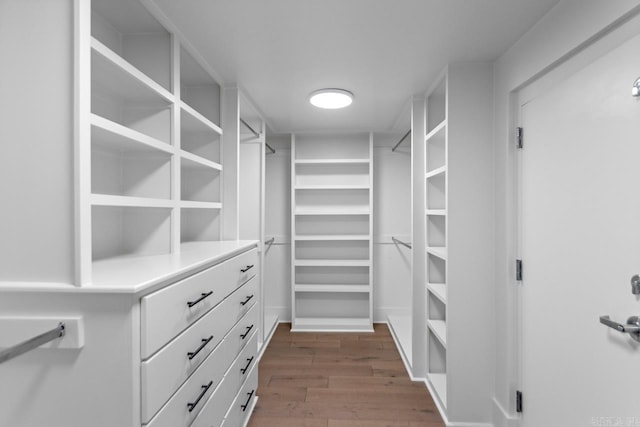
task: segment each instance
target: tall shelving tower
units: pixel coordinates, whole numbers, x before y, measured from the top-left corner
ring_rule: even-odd
[[[292,331],[373,331],[373,270],[372,265],[373,147],[372,134],[355,134],[351,135],[292,135],[292,199]]]

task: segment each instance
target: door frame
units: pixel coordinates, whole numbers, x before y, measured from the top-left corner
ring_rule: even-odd
[[[510,287],[516,291],[512,293],[509,303],[516,309],[511,312],[511,324],[515,325],[512,354],[516,357],[513,382],[515,388],[512,393],[509,412],[515,416],[509,425],[517,426],[522,425],[526,412],[526,397],[525,398],[523,413],[516,413],[515,390],[522,390],[526,396],[526,391],[522,389],[523,375],[523,311],[522,290],[523,282],[515,280],[515,264],[517,259],[521,259],[522,249],[522,157],[526,151],[526,128],[524,132],[524,146],[523,150],[515,148],[515,130],[522,125],[522,108],[551,87],[574,74],[609,52],[640,33],[640,8],[636,7],[629,13],[620,18],[597,34],[584,42],[572,51],[541,71],[509,93],[509,128],[513,130],[514,138],[510,138],[511,147],[509,148],[508,167],[511,185],[507,187],[507,207],[509,211],[507,217],[511,219],[507,241],[512,254],[508,261],[513,270],[509,277]],[[629,82],[630,91],[633,82]],[[524,272],[526,279],[526,266]]]

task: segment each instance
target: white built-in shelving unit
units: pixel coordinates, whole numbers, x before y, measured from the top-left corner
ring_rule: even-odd
[[[492,215],[491,168],[492,134],[491,129],[491,66],[486,63],[451,64],[426,95],[423,171],[424,199],[424,250],[420,270],[424,265],[425,325],[422,329],[426,335],[426,381],[445,419],[451,423],[490,422],[491,388],[491,342],[483,337],[481,331],[492,328],[491,294],[491,221]]]
[[[446,298],[447,288],[446,276],[447,264],[447,119],[446,99],[447,76],[445,75],[426,99],[426,113],[427,111],[425,146],[425,208],[426,220],[425,224],[426,238],[426,285],[427,341],[427,377],[443,406],[447,407],[447,382],[446,378],[447,368],[447,302]]]
[[[200,62],[137,2],[93,0],[91,9],[90,42],[86,44],[90,52],[90,90],[83,94],[78,108],[87,108],[79,112],[81,131],[86,126],[90,150],[80,150],[79,163],[80,243],[85,246],[79,253],[81,266],[80,283],[85,284],[98,279],[92,273],[94,264],[108,260],[175,253],[195,242],[220,240],[221,185],[222,175],[220,111],[220,86]]]
[[[292,199],[292,329],[298,331],[372,331],[373,320],[372,245],[372,159],[373,147],[371,134],[354,134],[350,135],[292,135],[291,175]]]

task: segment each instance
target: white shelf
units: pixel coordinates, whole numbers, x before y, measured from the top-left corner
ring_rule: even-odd
[[[447,214],[446,209],[427,209],[426,211],[426,215],[433,216],[446,216]]]
[[[371,188],[367,185],[299,185],[295,186],[295,190],[368,190]]]
[[[447,259],[447,248],[443,247],[428,247],[427,249],[427,253],[428,253],[446,261]]]
[[[222,129],[217,125],[193,108],[183,101],[182,100],[180,104],[183,112],[187,113],[194,119],[201,124],[212,130],[219,135],[222,135],[223,133]],[[186,120],[187,130],[196,129],[197,124],[190,121],[191,120]],[[183,117],[183,122],[185,121]]]
[[[296,165],[334,165],[332,164],[341,165],[365,165],[370,163],[370,159],[296,159],[295,162]]]
[[[369,285],[360,285],[338,284],[298,284],[294,285],[294,292],[324,293],[369,293],[371,290]]]
[[[446,322],[441,320],[427,320],[427,324],[430,330],[433,334],[443,346],[446,350]]]
[[[447,166],[441,166],[441,167],[434,169],[430,171],[425,174],[426,179],[428,179],[441,175],[445,174],[447,170]]]
[[[446,409],[447,403],[447,375],[444,373],[428,373],[427,378],[431,385],[437,397]]]
[[[330,208],[304,208],[298,207],[295,211],[295,215],[359,215],[369,215],[370,211],[369,207],[347,208],[334,207]]]
[[[430,142],[428,141],[433,140],[436,135],[447,126],[447,120],[445,119],[429,132],[427,134],[425,138],[425,141]]]
[[[369,318],[324,318],[298,317],[295,320],[295,325],[290,329],[294,332],[298,331],[317,332],[327,331],[346,332],[374,332]]]
[[[296,235],[293,240],[300,241],[365,241],[370,240],[369,235]]]
[[[159,140],[127,127],[102,117],[91,113],[92,139],[93,143],[107,145],[111,148],[125,152],[132,152],[151,153],[155,150],[170,154],[174,154],[174,148],[170,145]]]
[[[346,260],[338,259],[328,260],[298,259],[294,261],[294,265],[298,267],[370,267],[370,260]]]
[[[93,53],[92,56],[92,79],[109,92],[117,94],[119,98],[147,102],[157,102],[160,98],[164,99],[164,103],[173,102],[174,96],[164,88],[96,39],[92,37],[91,44]]]
[[[181,150],[182,166],[186,168],[199,169],[215,170],[220,171],[222,170],[222,165],[216,162],[211,161],[204,158],[183,150]]]
[[[434,283],[428,283],[427,288],[430,292],[433,295],[441,301],[442,303],[446,304],[447,302],[447,288],[446,284]]]
[[[208,202],[188,201],[181,201],[179,206],[183,208],[194,209],[222,209],[222,203],[218,202]]]
[[[130,207],[155,208],[172,208],[176,205],[174,201],[167,199],[156,199],[136,197],[120,196],[96,194],[92,194],[91,199],[91,204],[94,206]]]

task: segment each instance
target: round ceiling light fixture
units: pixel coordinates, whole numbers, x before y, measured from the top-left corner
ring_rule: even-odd
[[[315,91],[311,94],[309,99],[311,104],[319,108],[328,109],[338,109],[347,107],[353,102],[354,94],[344,89],[330,88]]]

